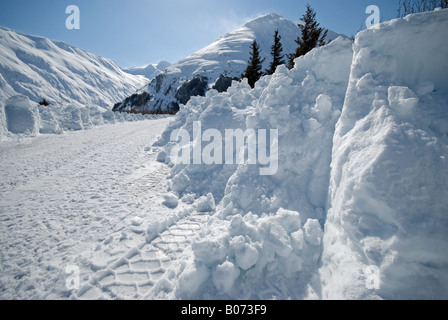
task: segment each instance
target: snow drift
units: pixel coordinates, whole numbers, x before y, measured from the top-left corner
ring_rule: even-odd
[[[150,115],[128,114],[115,113],[110,110],[106,110],[98,106],[81,106],[78,104],[68,104],[60,106],[51,104],[48,106],[39,105],[31,101],[26,96],[18,95],[7,99],[4,107],[0,102],[0,142],[4,140],[27,137],[35,137],[39,134],[60,134],[70,131],[76,131],[89,129],[93,127],[105,124],[111,124],[126,121],[137,121],[165,117],[165,115]]]
[[[434,12],[417,14],[384,23],[380,28],[361,32],[354,42],[340,38],[296,60],[296,67],[290,71],[281,65],[274,75],[262,78],[253,90],[244,82],[234,82],[225,94],[212,90],[203,97],[193,97],[180,111],[156,145],[166,147],[158,158],[172,167],[169,179],[170,191],[201,208],[208,200],[211,218],[192,246],[151,290],[147,297],[169,298],[304,299],[351,299],[448,298],[448,263],[446,254],[448,218],[446,211],[448,198],[448,122],[447,61],[448,47],[443,35],[448,22],[448,9]],[[260,164],[220,165],[178,164],[174,138],[170,134],[176,129],[183,129],[192,134],[194,121],[200,121],[204,129],[278,129],[279,170],[272,176],[259,176]],[[372,270],[379,270],[377,282],[373,287],[370,282]],[[192,151],[198,139],[183,148]]]

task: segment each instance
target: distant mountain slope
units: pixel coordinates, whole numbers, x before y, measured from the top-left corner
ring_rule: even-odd
[[[206,91],[216,85],[218,92],[225,89],[230,85],[232,77],[239,77],[246,67],[249,59],[250,44],[256,39],[260,46],[262,58],[266,58],[264,64],[264,68],[268,68],[271,58],[270,53],[274,37],[274,32],[278,29],[281,36],[284,54],[289,54],[295,51],[297,45],[295,41],[300,34],[297,24],[276,14],[269,14],[251,21],[236,31],[226,34],[210,45],[188,57],[170,66],[150,82],[142,99],[130,98],[116,104],[113,110],[122,111],[147,111],[151,112],[164,111],[170,111],[178,109],[180,104],[185,104],[194,95],[204,95]],[[334,40],[340,35],[330,31],[326,40]]]
[[[53,42],[46,38],[27,35],[4,27],[0,27],[0,101],[3,101],[14,95],[21,94],[36,102],[40,101],[44,98],[51,102],[60,103],[78,103],[84,105],[94,105],[109,108],[119,99],[123,99],[145,85],[146,79],[142,76],[136,76],[125,72],[111,60],[99,57],[70,45],[62,42]]]
[[[172,64],[166,61],[162,61],[157,64],[150,64],[145,66],[139,67],[125,68],[122,70],[129,74],[136,75],[141,75],[145,77],[150,81],[151,80],[161,73],[168,67]]]

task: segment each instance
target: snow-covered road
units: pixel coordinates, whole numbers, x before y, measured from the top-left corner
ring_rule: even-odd
[[[174,258],[174,252],[183,250],[183,243],[188,243],[196,230],[206,217],[190,215],[185,203],[181,203],[174,211],[162,205],[167,188],[165,177],[170,170],[167,166],[156,161],[158,150],[152,146],[171,119],[163,119],[101,126],[89,130],[57,135],[42,135],[36,139],[0,144],[0,299],[133,298],[143,297]],[[147,240],[151,233],[154,228],[154,236]],[[163,240],[157,236],[164,232]]]

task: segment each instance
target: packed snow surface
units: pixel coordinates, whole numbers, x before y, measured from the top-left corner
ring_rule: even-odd
[[[174,118],[112,124],[57,135],[35,134],[35,139],[9,140],[0,144],[0,225],[1,261],[0,296],[6,298],[148,299],[448,299],[448,214],[448,60],[448,44],[444,39],[448,18],[448,9],[414,15],[384,23],[380,27],[359,33],[355,41],[339,38],[297,60],[292,71],[281,65],[274,75],[263,77],[252,90],[246,81],[236,82],[223,94],[211,89],[204,97],[193,97]],[[0,134],[32,136],[42,112],[21,97],[15,97],[0,108]],[[225,156],[222,152],[230,142],[223,133],[229,129],[245,131],[249,142],[257,138],[257,162],[226,164],[227,157],[234,159],[250,155],[250,143],[242,150],[230,149]],[[261,169],[267,169],[263,157],[279,158],[271,175],[260,175]],[[212,163],[178,161],[186,158],[203,160],[213,158]],[[260,134],[268,132],[265,149],[261,150]],[[197,134],[198,122],[204,135]]]

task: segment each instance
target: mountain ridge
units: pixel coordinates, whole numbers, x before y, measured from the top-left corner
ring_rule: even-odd
[[[145,99],[132,99],[128,98],[116,104],[112,110],[123,112],[161,112],[177,112],[181,104],[185,104],[194,95],[204,95],[209,90],[213,88],[223,91],[230,85],[232,80],[239,78],[246,67],[249,59],[250,44],[256,39],[261,49],[261,59],[266,58],[263,67],[267,69],[271,60],[270,52],[273,41],[274,33],[277,28],[282,37],[283,53],[289,54],[294,52],[297,45],[295,41],[300,34],[300,30],[297,24],[275,13],[270,13],[250,21],[240,28],[222,36],[212,43],[189,56],[171,65],[149,83],[144,93]],[[327,41],[333,40],[342,35],[329,30]],[[135,101],[144,101],[136,104]]]
[[[62,41],[53,41],[44,37],[29,35],[0,25],[0,49],[2,53],[0,60],[0,100],[4,100],[19,94],[27,96],[31,101],[38,102],[45,99],[53,103],[64,104],[68,103],[86,105],[94,105],[109,109],[111,104],[118,98],[124,98],[144,86],[146,81],[143,76],[136,76],[125,73],[114,61],[93,54]]]
[[[134,75],[140,75],[144,76],[148,79],[148,83],[150,81],[167,68],[171,65],[171,63],[163,60],[156,64],[150,64],[142,66],[126,68],[122,68],[124,72]]]

